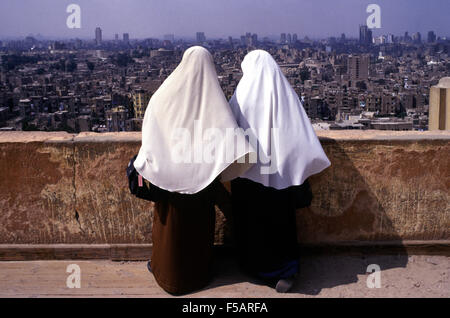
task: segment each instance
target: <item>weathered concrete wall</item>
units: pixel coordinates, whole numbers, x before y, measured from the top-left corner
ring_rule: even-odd
[[[341,132],[324,134],[328,138],[335,138],[322,141],[324,148],[333,165],[321,174],[310,179],[315,197],[308,211],[301,211],[298,220],[299,235],[300,241],[315,243],[323,241],[330,242],[356,240],[442,240],[450,238],[450,145],[449,134],[414,133],[410,132],[392,134],[369,132],[351,134],[343,137]]]
[[[139,139],[109,135],[105,137],[76,136],[63,133],[1,133],[0,138],[0,211],[0,243],[19,244],[118,243],[151,243],[151,203],[140,200],[129,194],[125,171],[128,160],[139,150]]]
[[[151,244],[152,204],[135,198],[129,194],[125,172],[128,161],[140,148],[140,133],[82,134],[19,132],[0,132],[0,244]],[[322,173],[311,178],[314,198],[311,208],[298,210],[298,228],[299,242],[313,244],[376,240],[448,240],[450,236],[450,132],[350,132],[346,131],[332,132],[318,131],[322,144],[332,163],[331,167]],[[218,213],[216,241],[221,244],[224,239],[224,218]]]

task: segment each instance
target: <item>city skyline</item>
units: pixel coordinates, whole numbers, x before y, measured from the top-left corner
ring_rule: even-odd
[[[370,1],[349,0],[338,4],[330,0],[311,1],[289,0],[262,0],[257,2],[249,0],[237,1],[201,0],[181,1],[177,0],[165,1],[149,1],[135,0],[127,1],[126,7],[121,0],[76,1],[81,8],[82,29],[70,29],[65,25],[68,14],[65,8],[74,1],[42,0],[38,2],[26,0],[4,0],[0,5],[0,38],[24,37],[30,35],[41,35],[50,38],[67,38],[94,39],[94,28],[101,27],[104,40],[112,40],[116,34],[130,33],[130,39],[161,38],[166,34],[174,34],[176,38],[195,38],[196,32],[204,32],[207,38],[226,38],[230,36],[237,37],[246,32],[256,33],[261,37],[279,38],[280,33],[297,33],[299,37],[324,38],[345,33],[347,37],[358,38],[358,28],[354,26],[362,24],[367,18],[366,8]],[[411,33],[420,32],[423,38],[431,29],[439,36],[449,36],[450,23],[446,18],[446,12],[450,12],[450,1],[436,0],[425,2],[417,0],[410,1],[400,0],[394,3],[384,0],[376,2],[381,6],[381,29],[372,29],[374,37],[388,33],[400,35],[407,31]],[[44,15],[46,23],[42,23]]]

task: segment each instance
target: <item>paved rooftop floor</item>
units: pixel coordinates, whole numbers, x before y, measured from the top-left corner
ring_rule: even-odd
[[[449,276],[450,258],[445,256],[403,255],[379,255],[357,256],[331,255],[308,255],[301,258],[301,271],[293,291],[287,294],[278,294],[271,288],[241,273],[233,259],[228,256],[218,257],[215,269],[217,274],[211,284],[203,290],[188,295],[185,297],[249,297],[253,298],[278,297],[450,297],[450,281]],[[173,297],[161,289],[156,283],[152,274],[147,271],[146,262],[73,261],[48,261],[0,262],[0,297]],[[66,281],[69,275],[66,271],[69,264],[77,264],[81,271],[81,288],[67,288]],[[370,273],[365,273],[370,263],[380,265],[381,288],[367,288],[367,283]]]

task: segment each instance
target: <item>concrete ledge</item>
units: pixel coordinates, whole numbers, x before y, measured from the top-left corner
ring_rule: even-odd
[[[351,255],[371,254],[386,255],[392,254],[399,255],[437,255],[450,256],[450,240],[423,241],[415,240],[408,240],[404,241],[357,241],[339,242],[327,244],[300,244],[301,255],[308,254],[328,254]]]
[[[331,139],[338,141],[343,140],[368,140],[379,141],[384,140],[386,141],[393,140],[450,140],[450,131],[426,131],[422,132],[416,131],[391,131],[369,130],[335,130],[331,131],[323,130],[317,130],[316,133],[320,140]]]
[[[152,244],[38,244],[34,245],[20,244],[0,244],[0,261],[21,261],[44,260],[76,260],[105,259],[115,261],[144,261],[150,259],[152,251]],[[450,240],[441,240],[437,241],[360,241],[338,242],[334,244],[299,244],[301,255],[321,254],[352,255],[370,254],[394,255],[441,255],[450,257]],[[216,247],[219,253],[224,254],[232,253],[231,247],[222,245],[217,245]]]
[[[0,240],[0,244],[53,245],[66,244],[82,245],[151,244],[152,204],[135,198],[129,194],[125,173],[126,166],[130,158],[139,151],[141,133],[78,134],[31,132],[0,132]],[[322,173],[311,178],[314,197],[311,208],[299,210],[297,220],[299,243],[303,245],[328,246],[349,242],[364,242],[403,242],[408,241],[441,242],[450,238],[450,132],[316,131],[333,165]],[[227,238],[227,226],[223,215],[217,211],[216,244],[223,244]],[[106,257],[112,252],[98,252]]]
[[[37,244],[33,245],[13,244],[0,244],[0,261],[19,261],[42,260],[57,260],[80,259],[107,259],[115,261],[149,260],[152,250],[152,244]]]
[[[32,142],[65,142],[79,141],[92,142],[141,142],[141,132],[118,132],[104,133],[84,132],[77,134],[72,134],[65,132],[27,132],[15,131],[13,132],[0,132],[0,143],[10,143],[19,142],[23,143]],[[450,131],[426,131],[422,132],[414,131],[391,131],[369,130],[317,130],[316,133],[320,140],[326,140],[331,139],[336,141],[343,140],[450,140]]]

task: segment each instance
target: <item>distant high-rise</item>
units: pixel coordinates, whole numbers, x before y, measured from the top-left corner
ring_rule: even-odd
[[[367,34],[367,44],[372,44],[373,40],[372,30],[370,29],[368,29]]]
[[[292,42],[292,38],[290,33],[287,34],[287,39],[286,39],[288,44],[291,44]]]
[[[75,47],[76,49],[80,49],[82,46],[82,40],[78,39],[76,39],[75,42]],[[1,46],[1,40],[0,42],[0,48]]]
[[[246,40],[245,41],[245,45],[249,46],[250,44],[251,46],[251,42],[252,34],[249,32],[247,32],[245,36]]]
[[[411,37],[410,37],[408,32],[405,32],[403,41],[408,43],[411,42],[412,38],[411,40]]]
[[[202,43],[206,41],[206,37],[204,33],[205,32],[197,32],[196,35],[196,39],[197,43]]]
[[[115,41],[117,42],[119,39],[119,34],[116,33],[115,36]]]
[[[123,42],[127,44],[129,43],[129,35],[128,33],[124,33],[123,36]]]
[[[388,34],[387,39],[387,43],[389,44],[393,44],[395,39],[394,40],[394,35],[392,34]]]
[[[246,44],[246,37],[247,36],[243,35],[240,37],[241,45],[245,46]]]
[[[99,27],[97,27],[95,31],[95,40],[97,45],[100,45],[102,42],[102,29]]]
[[[429,130],[450,130],[450,77],[446,77],[441,79],[437,85],[431,87],[430,91],[429,106]]]
[[[365,43],[366,33],[368,28],[367,25],[360,25],[359,30],[359,42],[361,43]]]
[[[422,42],[421,41],[421,36],[420,32],[417,32],[413,34],[412,37],[413,42],[418,43]]]
[[[257,34],[252,34],[251,38],[251,42],[250,44],[254,46],[256,46],[258,42],[258,39]]]
[[[436,42],[436,33],[435,35],[434,31],[429,31],[428,34],[427,42],[429,43],[433,43]]]
[[[340,40],[343,42],[346,40],[346,36],[344,32],[343,34],[342,32]]]
[[[298,41],[298,37],[296,33],[294,33],[292,37],[292,41],[294,44]]]
[[[360,25],[359,34],[359,41],[361,44],[365,44],[368,45],[372,43],[372,32],[368,27],[367,25]]]
[[[369,56],[365,55],[350,55],[348,58],[347,67],[348,65],[348,76],[349,74],[351,80],[355,82],[368,80],[369,72],[369,62],[370,64]]]
[[[286,42],[286,35],[285,33],[281,33],[280,38],[280,42],[281,44],[285,44]]]

